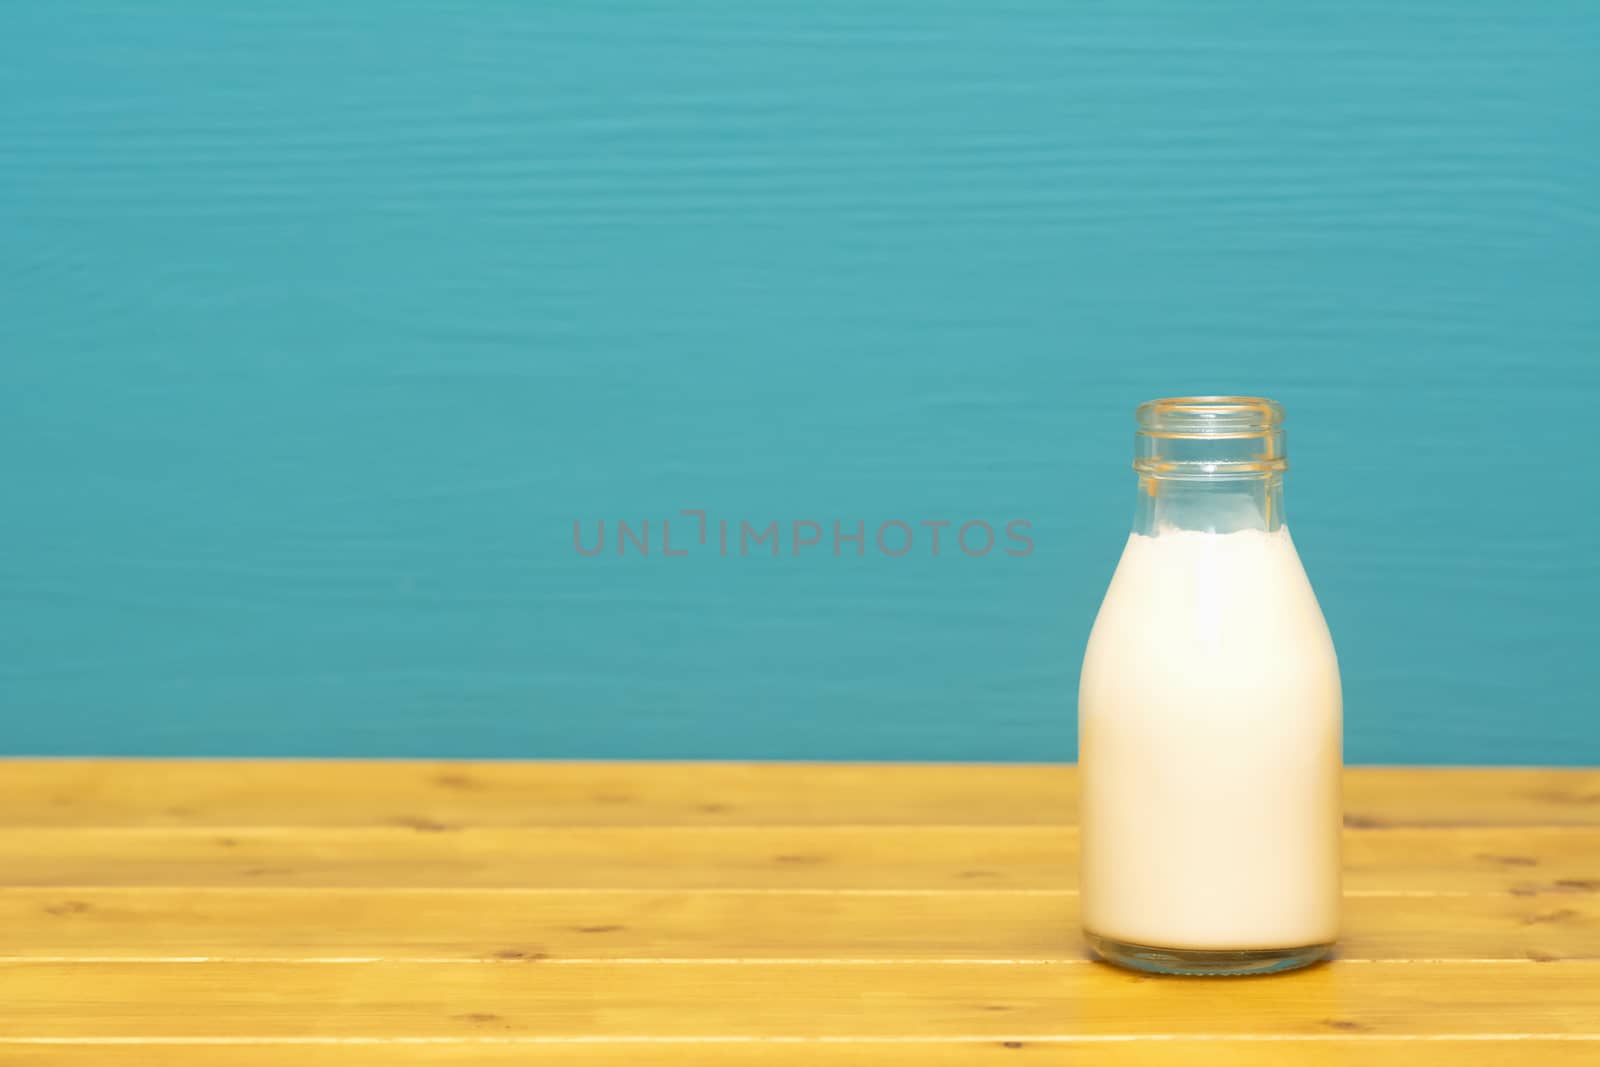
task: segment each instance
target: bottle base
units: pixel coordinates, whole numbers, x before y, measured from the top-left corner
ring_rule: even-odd
[[[1129,969],[1156,974],[1202,976],[1242,976],[1272,974],[1301,968],[1324,959],[1333,949],[1333,942],[1279,949],[1213,950],[1166,948],[1123,942],[1085,931],[1085,936],[1091,950],[1104,961]]]

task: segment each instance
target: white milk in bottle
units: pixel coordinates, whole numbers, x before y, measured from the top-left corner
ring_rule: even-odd
[[[1337,936],[1340,883],[1341,692],[1336,658],[1329,632],[1282,515],[1283,411],[1275,402],[1249,397],[1185,397],[1141,405],[1136,462],[1140,490],[1137,518],[1091,632],[1080,682],[1081,900],[1084,929],[1093,949],[1112,963],[1157,972],[1216,974],[1262,973],[1304,965],[1324,956]]]

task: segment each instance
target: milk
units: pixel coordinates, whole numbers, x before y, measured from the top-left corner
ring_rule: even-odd
[[[1080,684],[1081,896],[1084,929],[1106,938],[1138,945],[1195,950],[1275,949],[1332,942],[1337,935],[1340,883],[1341,692],[1335,650],[1287,527],[1213,533],[1162,526],[1153,537],[1135,532],[1129,539],[1091,632]]]

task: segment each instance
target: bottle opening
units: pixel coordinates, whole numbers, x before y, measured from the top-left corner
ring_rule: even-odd
[[[1256,477],[1284,471],[1287,466],[1283,429],[1284,409],[1277,401],[1254,396],[1190,396],[1155,399],[1137,407],[1136,455],[1133,466],[1140,474],[1158,478],[1223,478]]]
[[[1284,412],[1280,404],[1267,398],[1244,396],[1191,396],[1156,399],[1142,404],[1135,411],[1141,434],[1153,436],[1190,437],[1256,437],[1271,433],[1283,423]]]

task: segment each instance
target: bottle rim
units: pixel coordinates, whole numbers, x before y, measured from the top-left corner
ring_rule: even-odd
[[[1281,472],[1287,468],[1282,404],[1262,396],[1198,395],[1161,398],[1143,403],[1136,410],[1137,429],[1134,468],[1143,475],[1159,478],[1202,479],[1253,477]]]
[[[1140,436],[1170,438],[1255,438],[1280,433],[1285,411],[1281,404],[1266,397],[1235,395],[1196,395],[1159,398],[1140,404],[1134,412]]]

